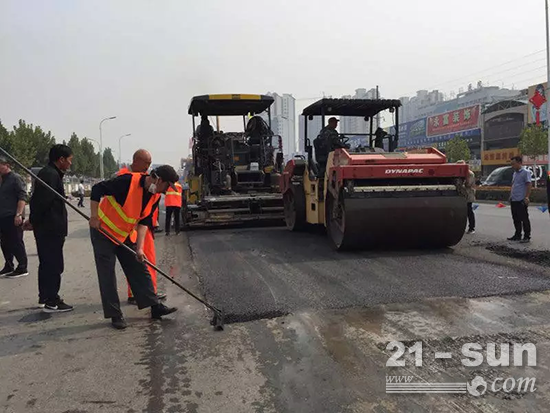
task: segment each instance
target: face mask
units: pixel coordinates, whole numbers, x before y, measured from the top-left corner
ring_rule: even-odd
[[[151,183],[148,189],[150,193],[155,194],[157,193],[157,184],[155,183]]]

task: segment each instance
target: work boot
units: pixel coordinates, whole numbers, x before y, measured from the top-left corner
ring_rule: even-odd
[[[127,324],[124,318],[125,317],[119,316],[121,317],[113,317],[111,318],[112,322],[112,326],[116,329],[117,329],[121,330],[127,328]]]
[[[162,316],[170,314],[177,311],[177,307],[168,307],[163,304],[160,303],[151,307],[151,318],[156,319],[162,319]]]

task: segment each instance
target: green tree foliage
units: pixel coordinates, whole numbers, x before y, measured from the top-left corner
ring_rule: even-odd
[[[28,167],[42,167],[48,163],[48,157],[50,148],[56,143],[54,136],[49,132],[44,132],[41,127],[28,124],[21,119],[12,131],[8,131],[0,121],[0,147],[7,151],[24,165]],[[68,174],[72,175],[94,177],[99,177],[99,155],[91,141],[86,138],[80,139],[77,134],[73,132],[68,142],[63,139],[63,143],[71,147],[73,154],[73,164]],[[105,148],[104,155],[105,176],[107,177],[118,170],[117,165],[110,148]]]
[[[546,154],[548,151],[548,133],[541,126],[534,125],[524,128],[520,136],[520,140],[518,146],[520,150],[521,154],[529,156],[534,157]]]
[[[448,162],[455,162],[459,160],[469,161],[471,156],[469,147],[466,141],[457,136],[449,140],[446,144],[445,152]]]
[[[536,157],[548,153],[548,132],[543,129],[541,125],[534,125],[524,128],[522,131],[518,145],[521,154],[535,158],[534,166],[536,171]],[[534,178],[535,187],[537,187],[537,180]]]
[[[110,148],[106,148],[103,153],[104,173],[105,177],[108,178],[118,171],[118,166]]]

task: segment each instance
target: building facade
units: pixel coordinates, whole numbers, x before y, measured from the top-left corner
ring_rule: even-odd
[[[339,130],[341,134],[366,134],[370,133],[370,123],[361,117],[340,117]],[[344,99],[377,99],[377,92],[375,87],[368,90],[364,88],[360,88],[356,90],[354,95],[346,95],[341,97]],[[376,118],[373,125],[373,132],[378,128],[378,121]]]
[[[270,109],[271,109],[271,128],[274,134],[281,136],[285,161],[287,161],[296,150],[297,146],[296,132],[295,105],[295,98],[290,94],[280,94],[268,92],[267,95],[274,97],[274,102]],[[265,113],[261,115],[267,122],[267,113]]]

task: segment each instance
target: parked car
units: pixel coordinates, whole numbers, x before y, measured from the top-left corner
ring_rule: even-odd
[[[482,180],[481,186],[512,186],[513,171],[514,173],[512,166],[503,166],[505,167],[500,167],[491,172],[487,178],[483,182]],[[537,186],[541,187],[546,185],[546,182],[544,178],[546,172],[545,167],[541,166],[537,166],[538,174]],[[531,166],[525,166],[531,173],[531,177],[534,182],[535,177],[534,168]]]
[[[481,183],[481,186],[511,186],[514,169],[510,166],[503,166],[505,167],[500,167],[491,172],[487,178]]]

